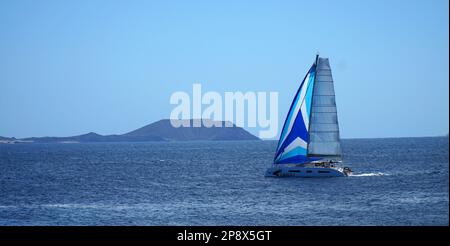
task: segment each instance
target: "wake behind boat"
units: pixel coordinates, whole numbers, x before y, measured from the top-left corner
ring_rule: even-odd
[[[314,63],[303,80],[297,92],[289,110],[288,115],[285,121],[278,144],[272,167],[268,168],[265,175],[267,177],[280,177],[285,176],[308,177],[337,177],[348,176],[352,172],[350,168],[342,166],[342,153],[339,132],[339,128],[335,98],[334,85],[328,58],[321,58],[317,55]]]

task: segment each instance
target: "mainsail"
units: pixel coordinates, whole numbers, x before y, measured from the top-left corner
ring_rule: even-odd
[[[314,85],[309,134],[310,138],[308,149],[308,156],[322,157],[332,159],[340,159],[342,154],[340,142],[339,130],[337,112],[335,100],[335,96],[334,85],[328,58],[318,58],[317,75]]]
[[[326,158],[335,160],[341,158],[341,151],[334,90],[333,81],[329,64],[328,59],[316,56],[316,60],[301,83],[292,103],[282,130],[278,144],[274,160],[274,164],[305,163]]]

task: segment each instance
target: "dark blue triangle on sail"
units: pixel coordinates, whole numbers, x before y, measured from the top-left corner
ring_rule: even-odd
[[[301,84],[296,94],[292,103],[282,130],[274,160],[274,164],[298,163],[298,164],[320,159],[321,158],[314,158],[308,157],[308,151],[309,135],[308,133],[314,84],[316,73],[316,64],[313,64]]]

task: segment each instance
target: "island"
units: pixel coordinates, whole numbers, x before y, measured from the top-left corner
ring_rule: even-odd
[[[174,127],[169,119],[163,119],[124,134],[116,135],[102,135],[92,132],[80,135],[65,137],[32,137],[19,139],[15,138],[0,137],[0,144],[29,143],[78,143],[101,142],[137,142],[160,141],[220,141],[261,140],[253,135],[244,129],[233,124],[231,122],[194,119],[186,120],[172,120],[172,122],[184,123],[188,127],[184,126]]]

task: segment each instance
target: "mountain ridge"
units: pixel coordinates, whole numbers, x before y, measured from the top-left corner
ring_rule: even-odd
[[[214,121],[207,119],[172,120],[168,119],[163,119],[123,134],[103,135],[93,132],[74,136],[62,137],[31,137],[18,139],[12,138],[0,137],[0,143],[71,143],[94,142],[137,142],[160,141],[209,141],[242,140],[260,140],[259,138],[251,134],[244,129],[236,126],[230,122],[222,121]],[[177,124],[189,125],[190,127],[181,126],[177,127],[172,126],[171,121]],[[221,125],[222,127],[216,126]]]

